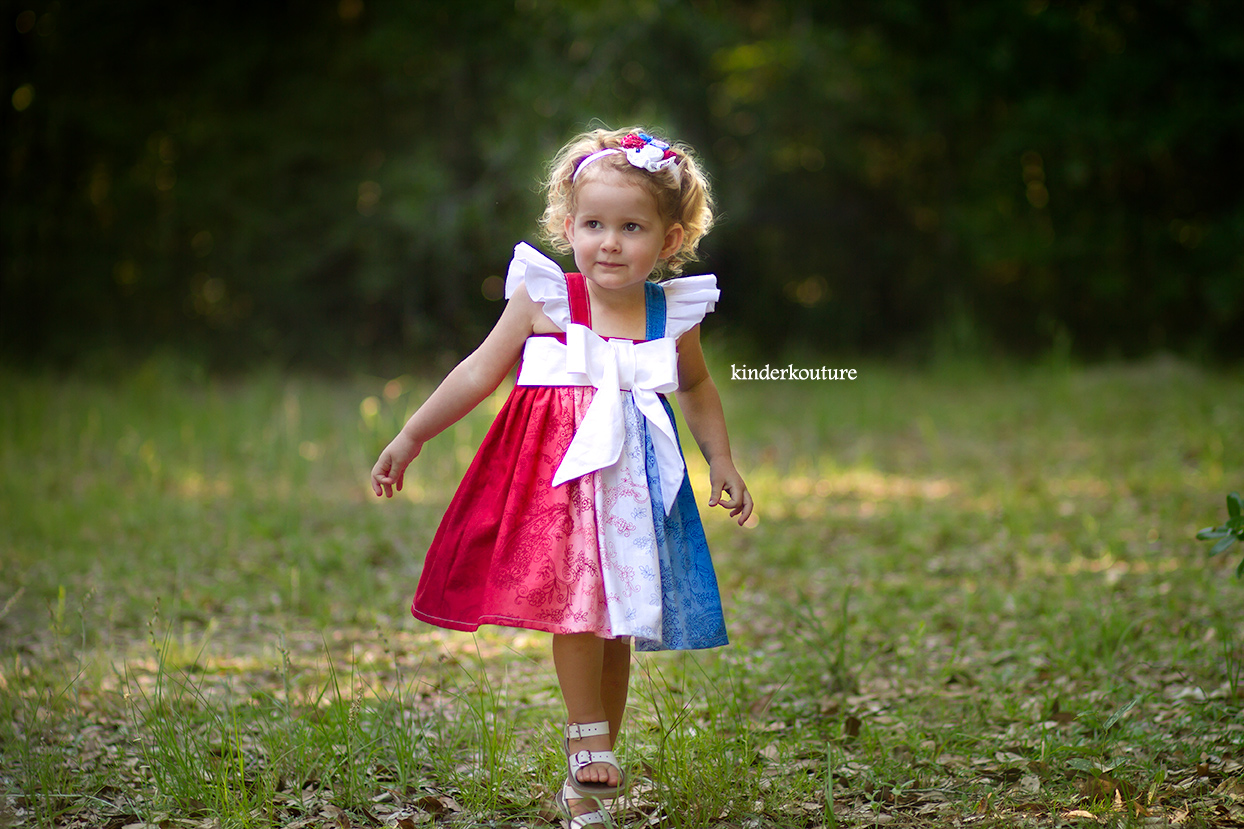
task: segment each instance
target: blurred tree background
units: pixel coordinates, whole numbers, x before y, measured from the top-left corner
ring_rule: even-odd
[[[1203,0],[940,2],[881,0],[874,2],[442,0],[316,0],[187,2],[0,0],[3,14],[3,193],[0,357],[11,362],[73,366],[91,354],[132,354],[167,347],[218,367],[268,361],[344,368],[381,354],[432,356],[473,347],[499,313],[499,280],[516,240],[534,240],[543,163],[573,133],[597,118],[610,126],[643,123],[698,147],[714,178],[723,220],[706,242],[702,269],[718,272],[725,292],[717,325],[775,358],[782,348],[892,355],[961,348],[1033,356],[1053,349],[1089,358],[1137,356],[1163,349],[1210,359],[1239,357],[1244,348],[1244,5]]]

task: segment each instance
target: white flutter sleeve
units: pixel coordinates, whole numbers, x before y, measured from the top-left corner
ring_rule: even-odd
[[[661,284],[666,296],[666,336],[675,338],[679,337],[701,322],[705,315],[713,310],[720,295],[714,274],[705,274],[671,279]]]
[[[570,322],[570,312],[566,279],[561,267],[554,261],[523,241],[517,245],[507,273],[504,298],[509,299],[520,283],[525,283],[527,291],[532,300],[543,304],[543,311],[562,331],[566,331]]]

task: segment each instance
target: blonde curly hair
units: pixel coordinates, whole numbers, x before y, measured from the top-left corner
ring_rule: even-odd
[[[579,179],[575,180],[575,172],[586,157],[602,149],[621,149],[622,138],[632,133],[654,134],[641,126],[615,130],[595,129],[578,134],[560,150],[550,163],[547,179],[543,183],[547,201],[540,223],[543,236],[553,249],[564,254],[573,250],[565,234],[565,220],[576,212],[577,185],[607,170],[614,171],[646,189],[655,198],[659,215],[667,228],[676,222],[682,226],[684,234],[682,246],[666,259],[658,263],[655,275],[659,279],[665,271],[678,274],[686,263],[695,259],[699,241],[711,228],[714,218],[710,183],[689,146],[671,142],[671,148],[677,155],[678,175],[669,169],[653,173],[634,166],[627,161],[623,153],[609,154],[594,161]]]

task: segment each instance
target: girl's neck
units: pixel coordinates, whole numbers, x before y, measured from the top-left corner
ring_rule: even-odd
[[[646,337],[646,285],[642,283],[620,290],[605,290],[586,279],[592,318],[592,328],[599,336],[641,340]]]

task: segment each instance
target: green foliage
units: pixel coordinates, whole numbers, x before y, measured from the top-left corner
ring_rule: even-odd
[[[38,0],[6,14],[6,102],[0,110],[4,223],[0,223],[0,355],[74,364],[91,348],[142,350],[166,344],[215,363],[246,364],[257,355],[331,366],[374,352],[460,353],[476,343],[499,312],[484,279],[501,274],[514,241],[534,237],[541,165],[568,135],[597,118],[613,125],[643,121],[696,145],[714,176],[723,220],[704,248],[725,289],[719,317],[766,347],[791,342],[876,351],[932,343],[951,348],[1131,354],[1166,348],[1232,356],[1244,341],[1244,188],[1237,126],[1244,115],[1234,79],[1244,73],[1241,6],[1228,3],[1102,4],[1083,2],[984,4],[751,2],[606,4],[519,0],[272,4],[62,3]]]
[[[1210,551],[1210,555],[1217,555],[1225,552],[1229,549],[1238,541],[1244,539],[1244,511],[1242,507],[1241,495],[1237,492],[1232,492],[1227,497],[1228,520],[1222,526],[1205,528],[1199,531],[1196,536],[1198,540],[1215,542]],[[1244,577],[1244,559],[1242,559],[1236,570],[1237,578]]]

